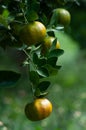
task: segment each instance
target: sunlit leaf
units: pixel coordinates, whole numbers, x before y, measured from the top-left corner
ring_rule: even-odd
[[[6,9],[5,9],[2,14],[2,15],[4,18],[8,18],[9,14],[9,11]]]
[[[46,68],[42,67],[38,68],[40,69],[37,69],[37,74],[38,72],[39,76],[44,77],[48,77],[49,75],[48,70]]]
[[[7,25],[7,21],[1,14],[0,17],[0,24],[1,24],[6,27],[7,27],[8,23]]]

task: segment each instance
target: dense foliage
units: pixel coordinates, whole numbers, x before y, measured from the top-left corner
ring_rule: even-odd
[[[23,130],[23,129],[27,130],[28,128],[32,130],[48,130],[52,129],[57,130],[75,130],[85,130],[86,128],[85,124],[86,120],[86,107],[85,103],[86,95],[85,90],[86,90],[85,86],[86,82],[85,78],[86,66],[85,68],[86,60],[85,62],[86,52],[84,51],[86,48],[86,28],[85,24],[86,20],[85,14],[86,2],[83,0],[82,1],[78,0],[19,0],[0,0],[0,63],[0,129],[2,130],[6,129],[7,130]],[[44,101],[44,97],[49,98],[50,104],[44,105],[47,103],[45,102],[39,106],[39,100]],[[45,118],[49,115],[49,118],[39,122],[34,123],[29,121],[28,119],[35,120],[40,120]],[[53,105],[53,111],[51,114],[51,108]],[[38,104],[35,103],[36,99]],[[78,49],[82,47],[82,50]],[[35,115],[32,114],[35,113]]]

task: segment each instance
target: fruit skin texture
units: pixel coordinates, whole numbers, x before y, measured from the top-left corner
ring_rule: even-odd
[[[45,38],[43,42],[42,50],[42,54],[48,53],[47,52],[50,48],[52,46],[53,42],[55,39],[55,37],[49,36]],[[60,49],[60,44],[58,40],[57,39],[56,45],[56,49]]]
[[[44,98],[39,98],[35,99],[32,103],[28,103],[25,107],[25,114],[29,120],[34,121],[38,121],[43,119],[47,117],[51,114],[52,110],[52,105],[50,101],[48,99]]]
[[[57,23],[65,26],[69,25],[71,20],[71,16],[69,12],[70,11],[66,11],[68,10],[61,8],[57,8],[59,9],[55,9],[54,13],[56,13],[57,19]]]
[[[35,44],[33,45],[40,43],[42,40],[43,42],[43,40],[46,35],[46,28],[42,23],[38,21],[33,21],[35,22],[31,22],[23,26],[23,27],[20,31],[20,38],[23,42],[29,46]]]
[[[52,45],[52,44],[55,39],[55,37],[53,37],[49,36],[50,37],[46,37],[44,40],[44,45],[48,50]],[[56,48],[57,49],[59,49],[60,48],[60,44],[58,40],[57,39]]]

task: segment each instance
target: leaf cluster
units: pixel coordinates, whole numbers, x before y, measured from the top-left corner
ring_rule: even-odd
[[[60,49],[55,49],[56,41],[57,40],[55,40],[52,45],[50,49],[49,50],[46,55],[42,55],[41,52],[42,47],[40,44],[39,47],[37,47],[33,46],[30,51],[28,51],[28,47],[25,51],[27,52],[28,58],[26,64],[28,63],[29,67],[29,75],[31,83],[31,84],[33,87],[34,91],[34,95],[38,97],[43,96],[44,96],[48,93],[47,90],[51,83],[49,79],[49,77],[53,76],[53,75],[57,74],[58,70],[62,67],[59,65],[58,64],[58,60],[59,56],[63,54],[64,52],[64,50]]]
[[[42,46],[38,45],[29,47],[23,44],[20,44],[21,42],[18,36],[19,31],[22,26],[30,22],[37,20],[41,21],[45,26],[46,26],[48,35],[53,36],[55,37],[54,32],[54,31],[61,30],[64,28],[53,26],[53,17],[51,20],[51,16],[54,8],[56,8],[54,4],[54,2],[51,2],[43,0],[15,0],[9,1],[11,0],[7,0],[5,1],[1,1],[0,4],[0,46],[4,48],[8,47],[6,46],[16,47],[17,49],[24,50],[24,51],[28,58],[24,61],[23,65],[28,65],[28,71],[30,79],[30,81],[33,87],[32,86],[34,94],[34,95],[38,97],[43,96],[47,94],[47,90],[50,85],[50,81],[48,80],[50,76],[57,74],[58,70],[62,67],[59,65],[58,64],[58,60],[59,56],[63,54],[65,52],[61,49],[55,49],[57,38],[54,40],[52,45],[45,55],[42,55],[41,52]]]

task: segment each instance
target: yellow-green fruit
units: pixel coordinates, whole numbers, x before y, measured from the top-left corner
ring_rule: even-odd
[[[44,54],[49,50],[52,45],[54,40],[55,40],[55,37],[49,36],[45,38],[43,42],[42,49],[42,54]],[[60,49],[60,44],[58,40],[57,39],[56,45],[56,49]]]
[[[48,99],[44,98],[37,98],[39,99],[35,99],[32,103],[28,103],[25,107],[25,114],[29,120],[34,121],[38,121],[46,118],[51,114],[52,110],[52,105],[50,101]]]
[[[20,37],[21,41],[22,41],[29,46],[32,45],[34,45],[40,43],[42,40],[43,42],[44,37],[45,39],[46,33],[46,28],[42,23],[38,21],[33,21],[35,22],[31,22],[23,26],[23,27],[20,31]]]
[[[54,13],[56,16],[57,21],[56,19],[58,25],[59,24],[66,26],[69,25],[71,20],[71,16],[68,10],[61,8],[57,8],[59,9],[55,9]]]

